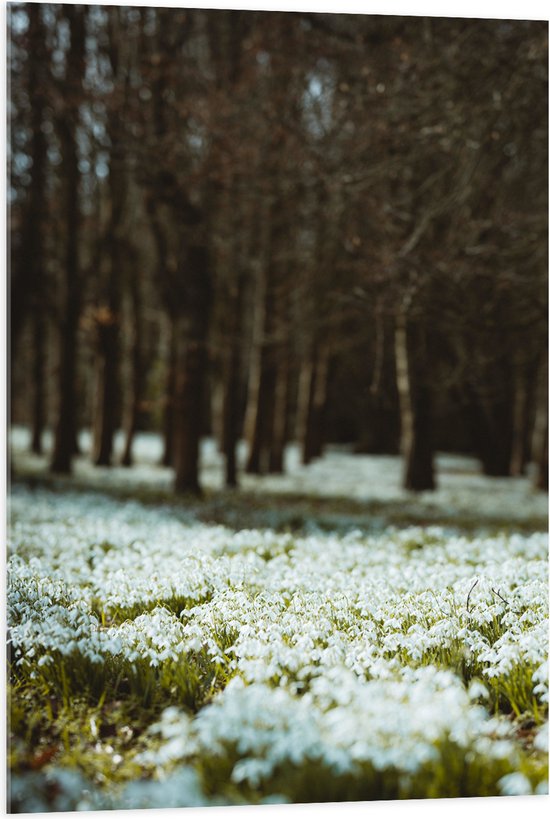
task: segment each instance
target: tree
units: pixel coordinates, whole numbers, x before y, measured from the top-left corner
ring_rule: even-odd
[[[65,76],[59,86],[56,122],[60,140],[62,158],[61,175],[64,192],[64,241],[65,251],[61,287],[62,296],[59,323],[59,355],[58,406],[55,430],[55,442],[51,470],[60,473],[70,473],[77,429],[76,363],[78,325],[82,303],[82,275],[80,257],[80,231],[81,225],[79,187],[80,180],[77,131],[85,70],[85,44],[86,6],[63,6],[60,12],[60,21],[67,21],[70,41],[67,51]]]
[[[43,424],[45,367],[59,356],[54,469],[70,471],[78,421],[95,426],[93,461],[112,464],[114,432],[121,421],[125,432],[124,464],[132,462],[132,442],[140,424],[164,430],[163,464],[173,466],[177,492],[199,492],[200,437],[214,429],[226,459],[226,485],[237,484],[237,445],[242,434],[248,442],[248,472],[282,472],[286,445],[295,435],[305,464],[321,454],[326,441],[349,442],[362,452],[396,452],[400,436],[405,487],[417,492],[435,487],[434,454],[441,447],[476,453],[487,475],[526,474],[530,459],[539,461],[539,483],[544,483],[545,398],[539,382],[547,353],[547,30],[541,23],[323,14],[48,6],[19,4],[10,15],[10,229],[14,418],[35,423],[34,447],[39,448]],[[21,383],[32,374],[35,387],[33,409]],[[50,322],[58,329],[58,352],[48,331]]]

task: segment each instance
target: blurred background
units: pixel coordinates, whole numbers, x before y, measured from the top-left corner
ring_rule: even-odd
[[[8,6],[8,161],[11,423],[30,428],[30,449],[39,455],[50,437],[49,469],[70,475],[81,429],[90,430],[90,459],[95,465],[132,464],[138,431],[162,435],[161,462],[172,467],[177,492],[200,491],[200,439],[212,437],[223,455],[226,485],[238,483],[237,445],[246,442],[241,468],[252,474],[281,473],[287,444],[294,442],[305,465],[321,455],[326,444],[346,444],[357,453],[403,455],[403,486],[420,491],[435,488],[434,452],[473,454],[487,476],[532,475],[536,486],[547,490],[548,42],[548,23],[538,22],[13,3]],[[122,433],[124,446],[115,458],[114,439]]]

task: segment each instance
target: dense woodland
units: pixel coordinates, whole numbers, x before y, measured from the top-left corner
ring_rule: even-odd
[[[200,437],[213,434],[225,455],[227,486],[238,484],[236,448],[241,437],[248,443],[246,470],[257,475],[283,470],[285,444],[298,440],[305,464],[321,454],[326,443],[351,443],[359,453],[403,453],[405,486],[416,491],[435,488],[434,450],[474,452],[487,475],[521,475],[531,462],[537,486],[547,489],[548,24],[536,22],[14,3],[8,7],[8,52],[11,422],[32,427],[32,451],[41,453],[46,428],[53,430],[52,472],[71,473],[79,428],[93,429],[93,463],[112,465],[115,430],[125,430],[124,465],[132,466],[132,442],[138,430],[160,430],[164,437],[164,464],[174,467],[176,492],[198,492]]]

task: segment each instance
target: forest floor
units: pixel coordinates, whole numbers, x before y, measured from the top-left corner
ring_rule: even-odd
[[[416,494],[401,488],[402,461],[398,456],[353,455],[348,447],[329,447],[325,455],[308,466],[301,465],[298,447],[291,445],[286,448],[284,475],[251,476],[244,473],[245,446],[239,448],[240,477],[238,490],[224,489],[224,460],[213,440],[202,441],[200,481],[205,493],[199,501],[190,497],[179,499],[173,494],[173,469],[161,466],[162,442],[159,435],[143,433],[136,437],[134,451],[135,464],[130,468],[117,465],[122,449],[122,435],[116,439],[114,467],[94,467],[89,460],[90,436],[85,430],[79,440],[83,456],[75,458],[73,475],[67,478],[51,475],[48,470],[51,436],[45,435],[45,455],[37,456],[29,452],[29,432],[17,426],[10,435],[15,481],[58,490],[100,490],[120,499],[134,499],[146,504],[168,504],[204,521],[242,528],[265,526],[279,530],[345,530],[356,527],[372,531],[381,530],[390,525],[443,525],[463,531],[512,529],[526,532],[547,530],[548,500],[546,494],[533,491],[531,478],[487,478],[481,474],[479,462],[475,458],[458,455],[440,454],[436,455],[437,491]]]
[[[485,479],[475,459],[438,455],[438,491],[415,496],[400,489],[400,458],[353,455],[337,447],[309,467],[300,466],[297,449],[288,449],[285,476],[243,477],[240,490],[223,490],[223,460],[209,440],[202,447],[203,499],[176,498],[171,491],[172,471],[159,466],[161,439],[147,434],[136,439],[136,467],[95,468],[84,456],[76,459],[74,477],[64,479],[48,474],[48,458],[29,455],[27,431],[16,428],[11,437],[13,474],[9,497],[8,592],[10,640],[10,799],[13,812],[94,809],[545,793],[548,788],[548,593],[547,496],[533,491],[529,479]]]

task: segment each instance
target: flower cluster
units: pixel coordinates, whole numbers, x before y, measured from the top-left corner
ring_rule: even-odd
[[[372,680],[364,684],[352,672],[339,667],[316,679],[307,693],[297,699],[284,688],[258,683],[247,685],[239,678],[233,679],[213,704],[205,707],[193,721],[173,707],[166,710],[160,723],[153,727],[165,740],[158,753],[145,753],[142,761],[163,766],[206,754],[223,756],[233,749],[235,762],[231,775],[233,782],[246,781],[255,787],[286,763],[298,766],[313,760],[337,775],[348,773],[360,775],[361,767],[367,764],[376,770],[394,769],[405,781],[428,764],[436,763],[447,743],[476,754],[513,761],[518,754],[509,738],[510,728],[495,719],[489,719],[484,708],[472,704],[469,693],[450,672],[436,670],[432,667],[404,671],[400,677],[388,680]]]
[[[391,776],[398,795],[430,794],[420,782],[431,780],[450,752],[494,771],[494,792],[517,793],[545,787],[527,778],[507,713],[535,715],[540,725],[548,706],[547,627],[547,536],[510,534],[463,537],[437,527],[296,536],[263,529],[235,532],[223,526],[208,526],[174,510],[117,502],[95,493],[61,495],[15,488],[11,501],[8,619],[14,673],[52,681],[53,670],[63,667],[65,678],[84,662],[99,686],[136,668],[133,691],[138,693],[143,668],[148,691],[157,682],[174,700],[152,732],[152,746],[138,761],[158,777],[195,788],[197,771],[219,766],[234,786],[300,798],[302,790],[285,792],[282,778],[290,771],[316,766],[334,778],[351,777],[367,783],[369,770]],[[136,786],[120,795],[119,806],[159,805]],[[532,744],[535,752],[542,755],[547,736],[540,730]]]

